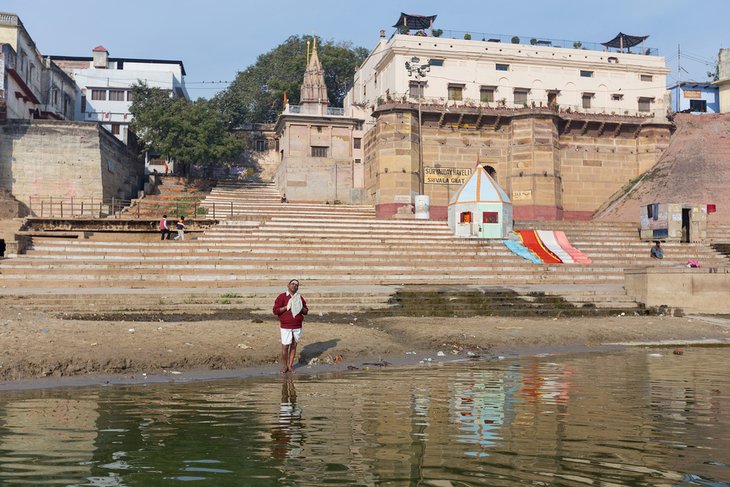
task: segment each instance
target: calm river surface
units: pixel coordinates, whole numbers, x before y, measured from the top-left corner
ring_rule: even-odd
[[[5,485],[243,485],[391,485],[452,486],[480,485],[601,486],[722,486],[730,481],[730,349],[694,348],[677,357],[669,350],[635,350],[475,362],[300,377],[165,384],[77,388],[0,393],[0,484]]]

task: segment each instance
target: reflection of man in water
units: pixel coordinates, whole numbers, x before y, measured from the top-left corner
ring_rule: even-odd
[[[297,404],[297,396],[293,381],[290,377],[285,377],[282,383],[282,395],[281,399],[278,424],[272,429],[272,456],[277,459],[296,458],[300,456],[304,440],[302,420],[302,410]]]

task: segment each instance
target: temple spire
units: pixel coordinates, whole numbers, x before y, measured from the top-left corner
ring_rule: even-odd
[[[312,45],[312,50],[308,60],[307,67],[304,76],[303,84],[301,86],[301,104],[307,106],[327,107],[329,104],[326,85],[324,79],[324,71],[318,56],[316,37],[314,37]]]

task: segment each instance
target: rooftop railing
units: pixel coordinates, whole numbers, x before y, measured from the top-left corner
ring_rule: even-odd
[[[321,115],[334,116],[344,116],[345,114],[344,108],[338,107],[326,107],[325,111],[321,114],[318,110],[302,105],[287,105],[287,109],[283,113],[296,114]]]
[[[574,40],[556,39],[540,37],[487,33],[481,32],[449,30],[433,29],[433,31],[411,31],[404,33],[396,30],[393,35],[400,34],[429,37],[472,40],[473,41],[528,45],[547,47],[579,49],[608,52],[658,56],[659,52],[657,48],[646,47],[642,44],[631,48],[625,48],[622,52],[620,49],[608,48],[599,43]]]
[[[460,100],[451,100],[441,97],[422,97],[420,103],[425,112],[430,107],[436,107],[447,110],[454,109],[473,109],[516,112],[521,111],[551,111],[562,114],[576,114],[602,116],[617,116],[643,118],[653,118],[659,120],[667,116],[666,108],[655,108],[651,107],[647,110],[629,109],[622,107],[607,107],[594,105],[588,108],[578,105],[559,103],[548,105],[545,101],[530,100],[526,103],[517,103],[500,100],[489,102],[482,102],[467,98]],[[394,94],[389,97],[379,97],[376,101],[376,107],[391,104],[403,104],[414,105],[418,103],[418,99],[407,94]]]

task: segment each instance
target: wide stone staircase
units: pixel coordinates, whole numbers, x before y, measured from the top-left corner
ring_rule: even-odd
[[[114,240],[35,238],[27,256],[0,261],[0,293],[13,303],[22,302],[24,296],[33,296],[34,306],[64,310],[100,308],[112,298],[115,310],[151,309],[168,304],[176,309],[251,309],[269,312],[271,298],[292,278],[300,279],[311,300],[315,293],[318,313],[350,312],[365,309],[393,309],[413,301],[413,285],[439,298],[429,303],[432,310],[449,308],[448,314],[458,314],[446,303],[461,299],[461,310],[469,310],[479,293],[491,296],[491,309],[506,312],[532,308],[532,303],[553,304],[559,311],[564,305],[610,311],[637,311],[639,307],[623,291],[623,268],[637,266],[682,266],[690,259],[698,260],[705,266],[727,266],[729,259],[705,244],[666,244],[664,261],[649,259],[649,244],[639,240],[635,224],[602,222],[520,222],[517,227],[565,230],[572,243],[594,260],[590,265],[535,265],[510,253],[501,242],[455,239],[445,222],[406,220],[377,220],[372,207],[330,205],[311,203],[283,203],[271,184],[222,182],[202,203],[212,217],[213,204],[220,222],[194,241],[118,242]],[[460,296],[454,286],[468,290]]]

